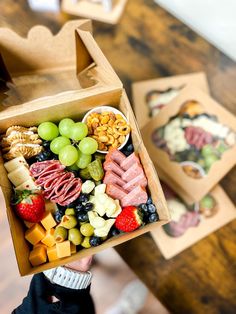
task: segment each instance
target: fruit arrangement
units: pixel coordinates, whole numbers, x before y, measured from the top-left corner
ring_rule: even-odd
[[[4,165],[13,186],[12,205],[17,215],[23,221],[26,228],[25,238],[31,246],[29,258],[30,263],[35,266],[69,256],[80,250],[100,245],[109,238],[118,235],[123,232],[131,232],[148,223],[154,222],[159,219],[156,208],[147,192],[147,179],[138,155],[134,150],[131,137],[125,146],[119,151],[124,138],[131,131],[128,122],[120,115],[108,111],[99,115],[88,116],[85,122],[78,122],[68,118],[63,119],[57,124],[50,121],[43,122],[37,126],[26,127],[22,126],[11,126],[1,137],[0,143],[5,161]],[[102,142],[106,146],[103,154],[98,152]],[[102,141],[100,135],[111,139],[110,143]],[[101,135],[99,127],[107,128]],[[99,120],[98,125],[94,126],[95,118]],[[111,136],[118,142],[112,143]],[[20,150],[11,150],[17,146]],[[3,149],[8,146],[9,151]],[[106,124],[114,130],[111,131]],[[118,134],[121,130],[124,134]]]
[[[212,195],[208,194],[204,197],[197,203],[191,206],[188,205],[180,199],[170,187],[163,183],[162,185],[164,193],[167,200],[167,204],[170,210],[171,216],[171,222],[163,226],[164,231],[171,237],[179,237],[183,235],[188,229],[192,227],[196,227],[200,224],[202,220],[207,219],[212,217],[217,213],[219,209],[215,200]]]
[[[183,170],[187,175],[197,179],[202,177],[207,173],[208,173],[212,165],[221,158],[222,154],[236,144],[236,134],[228,127],[220,123],[214,115],[205,113],[203,106],[199,103],[195,101],[189,101],[183,104],[178,114],[170,119],[170,121],[164,126],[155,130],[152,135],[152,139],[155,145],[167,152],[171,160],[178,162],[181,164]]]

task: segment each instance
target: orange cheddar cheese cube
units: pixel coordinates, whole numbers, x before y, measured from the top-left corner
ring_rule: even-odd
[[[45,244],[44,244],[40,242],[36,244],[33,246],[33,250],[34,249],[38,247],[41,247],[45,249],[46,251],[47,247]]]
[[[72,243],[70,243],[71,254],[73,254],[77,252],[76,247],[76,245]]]
[[[64,257],[71,256],[71,252],[70,241],[68,240],[65,241],[60,243],[56,243],[57,255],[60,258]]]
[[[45,236],[45,229],[44,231],[43,227],[36,223],[35,225],[30,228],[25,232],[25,239],[33,245],[34,245],[42,240]]]
[[[47,229],[45,237],[41,240],[42,243],[49,247],[53,247],[51,246],[55,245],[54,232],[55,231],[53,228],[48,230]]]
[[[25,221],[24,222],[25,226],[28,228],[30,228],[36,224],[31,222]]]
[[[46,262],[47,260],[47,256],[46,251],[42,246],[38,246],[31,251],[29,256],[29,260],[32,265],[33,266],[37,266],[42,264]]]
[[[41,223],[46,230],[48,230],[52,228],[57,225],[56,221],[55,221],[51,212],[45,212],[43,219],[42,218]]]
[[[47,250],[47,254],[49,262],[53,261],[58,259],[56,245],[55,245],[51,247],[48,247]]]
[[[56,205],[55,203],[51,201],[46,199],[45,202],[45,210],[48,212],[55,213],[57,209]]]

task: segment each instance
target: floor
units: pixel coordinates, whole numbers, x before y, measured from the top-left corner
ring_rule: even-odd
[[[235,17],[236,5],[236,0],[197,0],[153,0],[167,10],[176,17],[192,28],[194,30],[235,61],[236,61],[236,38],[235,34],[236,30],[236,21]]]
[[[92,269],[93,275],[92,293],[96,307],[96,314],[105,314],[107,309],[119,299],[119,295],[126,284],[138,278],[134,274],[113,249],[109,249],[96,255],[94,265]],[[1,241],[0,258],[1,262],[0,281],[0,309],[1,314],[9,314],[13,309],[19,305],[24,297],[27,293],[30,280],[30,276],[24,277],[20,277],[15,259],[13,247],[8,224],[2,195],[0,192],[0,235]],[[139,314],[168,314],[168,312],[152,294],[148,292],[148,296],[145,305]]]

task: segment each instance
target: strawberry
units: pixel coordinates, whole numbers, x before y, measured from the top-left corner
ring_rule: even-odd
[[[123,207],[122,211],[117,217],[115,222],[115,226],[118,230],[126,232],[130,232],[135,230],[141,226],[142,222],[142,215],[138,208],[134,206],[125,206],[127,207]]]
[[[42,219],[45,212],[45,202],[43,197],[42,194],[36,193],[32,191],[28,190],[24,190],[22,191],[16,190],[13,198],[12,203],[18,216],[22,219],[29,222],[36,223],[40,221]]]

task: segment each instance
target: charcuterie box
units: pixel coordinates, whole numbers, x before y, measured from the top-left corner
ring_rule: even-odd
[[[184,200],[190,204],[198,201],[208,193],[227,173],[236,164],[236,120],[234,116],[209,96],[196,87],[190,85],[182,89],[176,97],[144,126],[141,131],[143,135],[144,142],[153,161],[163,178]]]
[[[199,201],[190,206],[183,201],[178,195],[175,190],[173,190],[165,184],[162,185],[167,201],[168,207],[170,208],[172,220],[171,222],[151,232],[153,238],[165,258],[169,259],[180,253],[202,239],[230,222],[236,218],[236,208],[220,185],[216,185],[213,189]]]
[[[22,38],[8,29],[0,29],[1,79],[7,81],[1,95],[2,102],[0,108],[0,134],[4,134],[9,127],[16,125],[27,127],[36,126],[45,121],[50,121],[57,123],[63,118],[68,117],[79,122],[89,110],[100,106],[107,105],[117,108],[126,116],[131,128],[131,136],[134,148],[138,154],[148,181],[147,190],[155,205],[159,216],[159,221],[147,224],[130,233],[122,233],[107,240],[98,246],[80,250],[73,255],[37,266],[32,266],[29,261],[30,245],[24,238],[25,228],[23,223],[17,216],[11,205],[11,199],[13,188],[8,178],[4,165],[4,161],[1,153],[0,167],[1,187],[3,193],[17,261],[20,273],[22,276],[40,272],[50,268],[65,264],[78,259],[95,254],[102,250],[122,243],[161,226],[169,221],[169,214],[161,187],[154,167],[145,148],[130,105],[122,84],[91,35],[91,26],[89,21],[72,21],[67,23],[57,35],[53,36],[47,28],[40,26],[31,29],[27,38]]]

